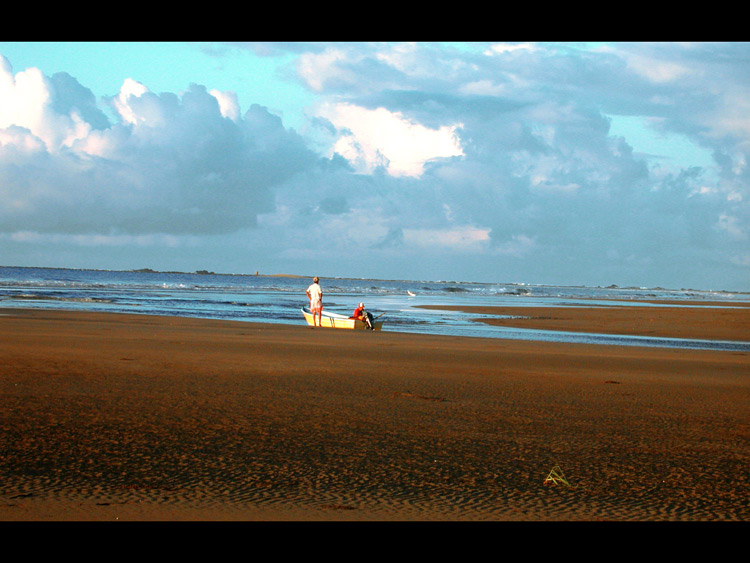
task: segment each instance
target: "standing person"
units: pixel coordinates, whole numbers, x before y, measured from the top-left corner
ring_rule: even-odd
[[[310,301],[310,309],[313,316],[313,326],[317,326],[321,326],[322,312],[323,307],[322,304],[322,289],[319,284],[319,278],[314,276],[313,283],[307,288],[306,293]],[[315,320],[316,314],[318,318],[318,324],[316,325]]]

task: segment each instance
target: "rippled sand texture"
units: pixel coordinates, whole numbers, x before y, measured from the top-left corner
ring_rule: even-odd
[[[9,310],[0,319],[0,520],[747,520],[750,516],[750,369],[750,357],[745,353],[666,350],[519,342],[383,333],[356,333],[312,328],[142,316]],[[559,466],[568,483],[544,484],[554,466]]]

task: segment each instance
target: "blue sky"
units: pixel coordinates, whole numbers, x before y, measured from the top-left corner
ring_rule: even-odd
[[[17,43],[0,43],[0,198],[0,264],[12,265],[264,273],[390,278],[750,290],[750,197],[748,159],[750,148],[750,45],[742,43],[147,43]]]

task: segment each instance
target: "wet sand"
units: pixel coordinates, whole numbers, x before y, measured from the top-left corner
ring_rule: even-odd
[[[748,353],[529,342],[330,329],[138,315],[6,309],[0,313],[0,520],[7,521],[613,521],[747,521],[750,517],[750,357]],[[673,310],[670,333],[681,325],[698,326],[688,309]],[[607,325],[611,310],[596,309],[587,321]],[[749,308],[722,320],[746,325]],[[699,338],[719,338],[707,323]]]
[[[605,306],[599,305],[587,307],[576,306],[490,307],[468,306],[421,306],[426,309],[456,310],[471,314],[494,315],[475,319],[490,325],[543,330],[645,336],[705,340],[750,341],[750,303],[704,302],[692,302],[686,307],[685,302],[663,301],[652,301],[650,306],[636,305],[632,306],[620,305]]]

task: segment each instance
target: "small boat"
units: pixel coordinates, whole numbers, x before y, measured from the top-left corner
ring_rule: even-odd
[[[359,330],[366,330],[367,327],[364,321],[354,319],[345,315],[324,311],[321,314],[320,323],[322,327]],[[316,326],[309,308],[306,307],[301,309],[305,319],[310,326]],[[381,330],[382,326],[382,321],[374,321],[374,330]]]

